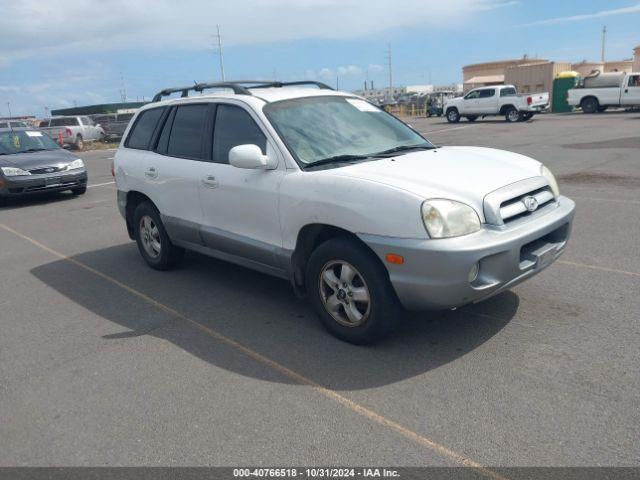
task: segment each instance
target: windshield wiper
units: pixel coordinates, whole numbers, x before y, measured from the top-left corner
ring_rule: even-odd
[[[435,148],[434,146],[427,144],[422,144],[420,145],[405,145],[399,146],[373,154],[370,156],[377,157],[392,154],[405,151],[416,150],[430,150]]]
[[[318,160],[305,165],[305,167],[312,167],[329,164],[336,163],[343,163],[360,160],[365,160],[371,157],[370,155],[362,155],[344,154],[334,156]]]

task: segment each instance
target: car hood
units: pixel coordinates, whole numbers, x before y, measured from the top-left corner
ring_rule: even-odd
[[[376,182],[404,190],[424,198],[446,198],[470,204],[482,215],[482,203],[485,196],[494,190],[519,181],[540,175],[540,162],[516,153],[496,149],[477,147],[441,147],[436,149],[418,151],[390,158],[365,162],[329,170],[332,174],[354,177]]]
[[[0,156],[0,166],[10,166],[25,169],[32,169],[40,167],[53,166],[69,163],[78,157],[63,149],[50,150],[6,155]]]

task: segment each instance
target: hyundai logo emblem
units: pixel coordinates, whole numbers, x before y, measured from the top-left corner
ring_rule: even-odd
[[[535,211],[538,207],[538,202],[536,198],[532,196],[527,196],[522,199],[522,202],[527,210],[531,212]]]

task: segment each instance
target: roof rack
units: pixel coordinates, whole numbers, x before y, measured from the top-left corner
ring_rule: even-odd
[[[249,88],[279,88],[288,86],[309,85],[314,85],[321,89],[333,90],[331,87],[321,82],[311,81],[298,81],[290,82],[268,81],[261,81],[246,80],[242,81],[230,81],[211,83],[195,83],[191,86],[171,88],[164,89],[159,92],[153,97],[152,102],[159,102],[163,97],[171,95],[173,93],[181,92],[181,97],[188,97],[188,91],[202,92],[206,89],[223,88],[231,89],[236,94],[252,95]]]

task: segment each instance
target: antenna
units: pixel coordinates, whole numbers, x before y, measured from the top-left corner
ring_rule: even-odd
[[[225,81],[225,74],[224,70],[223,51],[221,35],[219,25],[216,25],[217,29],[217,35],[216,33],[217,41],[217,52],[219,56],[220,71],[221,79],[224,83]]]
[[[604,64],[605,58],[605,49],[606,29],[606,25],[604,25],[602,31],[602,37],[601,56],[601,62],[603,62]]]

